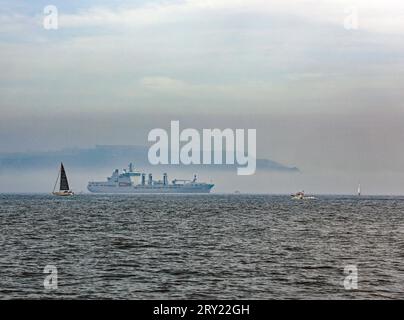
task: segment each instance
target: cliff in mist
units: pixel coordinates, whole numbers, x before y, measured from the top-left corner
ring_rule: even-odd
[[[16,153],[0,154],[0,171],[18,170],[20,171],[53,168],[58,162],[62,161],[70,168],[118,168],[126,167],[129,162],[134,163],[136,168],[143,169],[151,166],[148,161],[148,147],[142,146],[101,145],[98,145],[93,148],[64,149],[57,151]],[[295,167],[289,167],[272,160],[266,159],[257,159],[257,170],[293,172],[297,172],[300,170]],[[189,166],[179,165],[182,167],[215,170],[228,170],[235,169],[237,165],[190,165]],[[174,167],[174,165],[160,165],[164,168]]]

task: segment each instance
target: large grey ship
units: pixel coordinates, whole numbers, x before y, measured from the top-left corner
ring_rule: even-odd
[[[101,182],[96,182],[90,181],[87,187],[90,192],[97,193],[119,193],[123,194],[128,193],[209,193],[214,186],[214,184],[205,183],[201,182],[197,182],[197,178],[195,174],[192,180],[187,180],[175,179],[169,184],[167,173],[164,173],[163,180],[153,180],[152,174],[148,174],[147,181],[146,180],[146,174],[138,171],[134,171],[132,163],[129,167],[121,172],[116,168],[111,177],[107,177],[107,181]]]

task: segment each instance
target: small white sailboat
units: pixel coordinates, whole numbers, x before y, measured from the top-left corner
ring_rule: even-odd
[[[52,194],[58,196],[70,196],[74,195],[74,193],[71,189],[70,191],[69,184],[67,178],[67,176],[62,162],[60,168],[59,172]],[[58,181],[60,181],[59,187],[59,191],[55,191]]]
[[[357,190],[358,196],[361,196],[361,185],[359,182],[358,188],[358,192]]]

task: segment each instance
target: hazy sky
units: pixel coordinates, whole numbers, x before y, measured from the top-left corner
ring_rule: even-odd
[[[404,2],[400,0],[244,0],[120,1],[51,1],[59,10],[59,30],[43,29],[44,8],[50,1],[0,0],[0,152],[56,149],[75,146],[84,147],[100,144],[147,144],[147,131],[157,127],[168,128],[170,120],[179,120],[182,127],[209,128],[257,128],[258,155],[301,168],[300,178],[278,177],[271,182],[258,179],[260,184],[271,183],[270,191],[274,192],[307,186],[317,192],[354,192],[359,179],[371,193],[404,193],[404,109]],[[350,23],[356,13],[358,23],[357,28]]]

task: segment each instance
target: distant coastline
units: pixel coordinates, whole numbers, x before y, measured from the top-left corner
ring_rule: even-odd
[[[58,163],[62,160],[72,168],[80,168],[121,167],[130,162],[134,162],[135,166],[145,168],[150,167],[147,156],[148,147],[144,146],[128,145],[97,145],[93,148],[76,148],[64,149],[53,151],[31,152],[9,153],[0,153],[0,171],[14,169],[18,169],[19,171],[37,169],[48,169]],[[267,159],[257,159],[257,170],[284,172],[301,172],[297,167],[287,166],[273,160]],[[196,168],[199,170],[206,168],[210,170],[235,170],[235,165],[187,165],[186,168]],[[178,167],[178,165],[159,165],[160,169]]]

